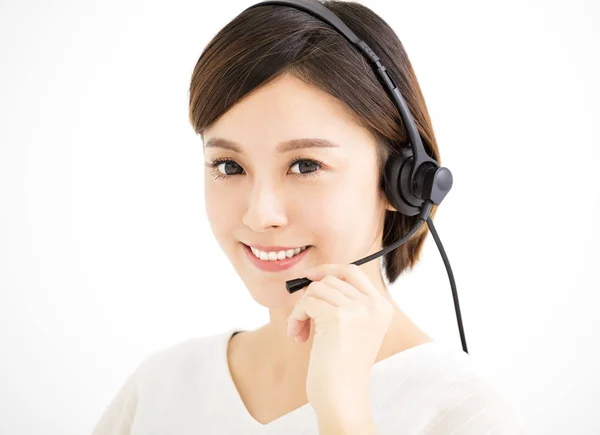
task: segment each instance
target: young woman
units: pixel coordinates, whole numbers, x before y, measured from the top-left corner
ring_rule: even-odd
[[[385,160],[410,144],[397,110],[364,57],[329,25],[302,11],[279,5],[263,5],[244,11],[222,29],[206,47],[194,69],[190,89],[190,121],[202,139],[206,163],[205,182],[206,209],[214,236],[256,302],[269,310],[270,321],[256,330],[238,331],[236,327],[217,335],[191,339],[159,351],[144,360],[118,393],[95,428],[94,434],[354,434],[475,435],[520,433],[520,423],[506,395],[461,350],[434,341],[397,306],[386,288],[417,262],[428,230],[424,225],[409,241],[380,259],[357,266],[349,264],[399,240],[415,225],[417,217],[400,214],[387,200],[381,182]],[[358,3],[330,1],[323,3],[377,53],[406,100],[430,157],[440,162],[438,147],[422,93],[403,46],[391,28],[375,13]],[[314,282],[292,295],[286,291],[285,281],[306,276]]]

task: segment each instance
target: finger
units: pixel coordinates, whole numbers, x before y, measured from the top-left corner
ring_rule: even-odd
[[[346,306],[356,301],[346,296],[344,293],[355,295],[358,294],[364,296],[350,285],[332,276],[328,276],[320,281],[314,281],[308,286],[301,300],[303,300],[307,297],[317,298],[326,302],[335,307],[339,307]],[[289,335],[293,337],[296,336],[300,342],[305,341],[310,333],[310,324],[308,319],[303,321],[292,321],[289,331]],[[336,287],[329,286],[326,282],[335,282]],[[343,287],[343,291],[338,290],[340,286]]]
[[[296,342],[304,342],[308,340],[308,338],[309,338],[313,320],[309,318],[309,320],[304,322],[304,326],[301,331],[297,334],[295,338]]]
[[[336,289],[347,298],[352,301],[362,301],[366,297],[365,294],[350,284],[333,275],[327,275],[320,280],[315,282],[324,283]]]
[[[306,324],[306,319],[298,319],[293,316],[294,310],[298,310],[298,305],[308,297],[308,287],[302,290],[302,295],[300,299],[296,303],[290,314],[287,319],[288,325],[288,330],[287,332],[288,336],[293,337],[297,336],[304,328]]]
[[[291,320],[291,336],[297,335],[299,330],[300,330],[304,327],[303,323],[311,319],[319,319],[328,317],[331,313],[331,311],[337,309],[326,301],[310,296],[306,296],[299,300],[294,307],[289,317]]]
[[[371,281],[359,266],[352,264],[323,264],[314,268],[317,274],[307,274],[308,278],[314,281],[314,278],[319,279],[324,276],[329,275],[335,276],[351,285],[364,294],[368,296],[374,296],[379,294]]]
[[[307,295],[323,300],[336,307],[340,307],[352,303],[354,299],[346,295],[348,294],[353,294],[351,287],[347,284],[351,289],[345,288],[337,282],[343,282],[335,277],[327,276],[323,280],[310,283],[306,290]]]

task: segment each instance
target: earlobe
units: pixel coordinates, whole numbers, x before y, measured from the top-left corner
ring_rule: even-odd
[[[397,212],[397,211],[390,203],[387,199],[384,199],[385,207],[386,211],[388,211]]]
[[[397,212],[398,210],[393,207],[389,201],[384,191],[382,190],[380,190],[381,199],[382,201],[385,205],[385,209],[388,211]]]

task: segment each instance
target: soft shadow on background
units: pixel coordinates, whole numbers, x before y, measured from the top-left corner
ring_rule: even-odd
[[[251,329],[267,321],[267,312],[251,298],[213,238],[204,213],[202,144],[187,121],[188,88],[192,70],[203,48],[213,35],[252,1],[217,2],[79,1],[11,1],[0,3],[0,434],[88,434],[113,396],[138,363],[150,353],[190,337],[214,334],[234,326]],[[597,396],[600,386],[598,249],[600,213],[598,186],[600,71],[600,5],[596,2],[457,1],[395,2],[364,0],[364,4],[388,21],[404,44],[422,88],[435,129],[443,163],[454,174],[454,186],[437,213],[435,223],[454,270],[469,349],[510,392],[534,434],[600,434]],[[441,257],[429,235],[419,265],[389,288],[399,305],[431,336],[461,348],[451,292]]]

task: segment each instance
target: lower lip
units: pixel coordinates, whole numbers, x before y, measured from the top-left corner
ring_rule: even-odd
[[[271,272],[276,272],[288,269],[292,267],[303,259],[306,253],[310,248],[310,246],[305,249],[300,253],[292,257],[281,260],[271,261],[261,260],[255,256],[250,247],[244,244],[243,243],[244,248],[247,253],[250,260],[256,267],[264,271]]]

